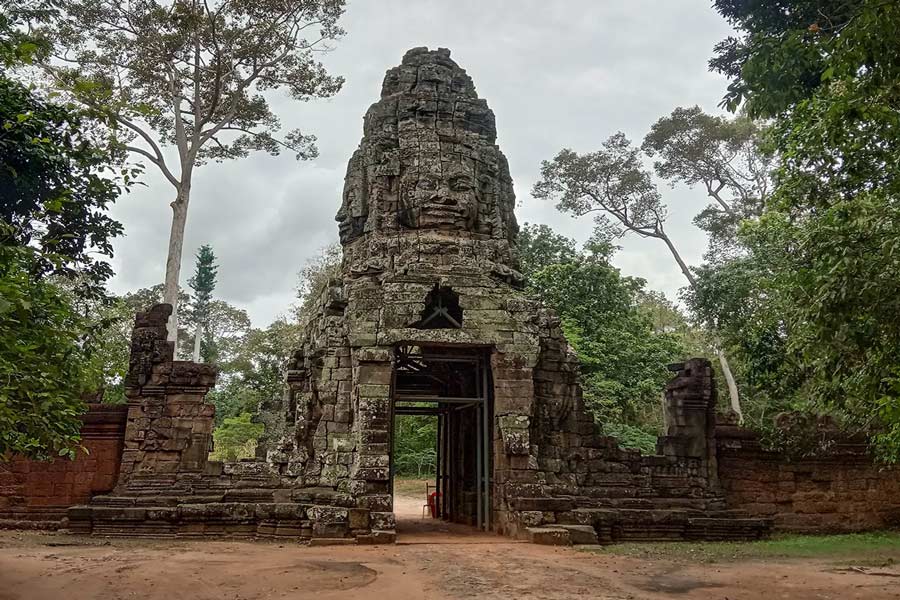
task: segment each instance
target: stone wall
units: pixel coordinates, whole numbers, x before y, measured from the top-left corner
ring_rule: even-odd
[[[900,526],[900,468],[875,464],[864,443],[840,443],[830,449],[825,457],[817,458],[791,459],[781,454],[763,450],[756,433],[734,426],[721,426],[716,429],[719,480],[729,507],[757,516],[773,519],[775,530],[796,532],[845,532]]]
[[[163,303],[137,315],[133,330],[128,375],[126,379],[126,396],[128,400],[128,414],[125,435],[125,446],[117,489],[121,491],[140,481],[173,480],[176,475],[204,472],[211,445],[215,407],[205,402],[206,393],[215,385],[216,369],[210,365],[173,360],[174,344],[168,342],[166,325],[172,309]]]
[[[56,528],[65,516],[68,507],[89,501],[92,495],[109,492],[116,484],[122,452],[127,407],[90,403],[88,412],[82,416],[81,443],[85,451],[79,451],[74,460],[60,458],[52,461],[35,461],[16,455],[5,462],[0,459],[0,527],[31,528]]]
[[[206,394],[216,381],[216,369],[210,365],[173,360],[173,344],[167,341],[166,326],[172,306],[158,305],[136,316],[131,348],[130,369],[126,380],[127,414],[123,413],[124,444],[118,481],[86,501],[81,497],[67,512],[70,532],[109,536],[176,536],[181,537],[254,536],[369,543],[393,541],[393,533],[386,537],[381,531],[393,526],[390,512],[380,514],[358,504],[344,486],[325,487],[302,471],[282,470],[270,462],[254,461],[223,463],[208,460],[215,407],[206,401]],[[339,465],[340,449],[335,444],[323,470]],[[331,474],[336,483],[347,480],[347,469]],[[332,425],[328,430],[336,435],[350,428]],[[325,410],[330,421],[343,419],[332,410]],[[314,414],[303,418],[319,420]]]
[[[722,539],[753,539],[766,535],[771,521],[738,511],[728,511],[715,475],[715,451],[710,424],[716,402],[711,365],[706,359],[695,359],[671,367],[676,374],[666,389],[667,436],[659,439],[658,455],[643,456],[637,451],[620,448],[616,439],[596,434],[596,426],[582,403],[575,369],[559,367],[551,370],[555,360],[570,361],[560,335],[547,335],[537,391],[539,411],[535,421],[529,458],[536,462],[537,470],[526,463],[512,475],[518,483],[504,490],[504,503],[510,512],[500,531],[542,542],[577,541],[581,543],[639,540]],[[571,394],[561,393],[560,385],[576,386]],[[568,397],[565,408],[548,409]]]
[[[286,394],[260,407],[266,430],[255,460],[224,464],[207,460],[214,410],[204,397],[216,381],[213,366],[176,361],[165,331],[171,307],[162,304],[136,316],[126,388],[128,403],[121,471],[114,489],[68,511],[70,530],[101,535],[240,536],[287,536],[322,543],[380,543],[393,541],[396,533],[391,490],[391,433],[403,354],[471,352],[479,352],[490,428],[488,517],[494,532],[540,541],[592,543],[622,540],[751,539],[766,535],[778,513],[757,511],[762,499],[750,500],[752,478],[771,477],[758,451],[724,445],[716,438],[714,381],[709,360],[695,359],[671,367],[676,374],[665,390],[666,432],[653,457],[620,447],[615,439],[601,435],[583,401],[577,358],[564,337],[559,318],[525,293],[516,250],[515,196],[507,162],[497,145],[494,115],[466,72],[451,59],[449,49],[414,48],[386,74],[380,99],[366,112],[361,143],[349,162],[338,220],[344,255],[340,271],[323,289],[288,368]],[[457,384],[423,362],[421,372],[443,383],[427,400],[439,404],[473,397],[448,391]],[[795,471],[791,494],[807,493],[807,485]],[[746,461],[751,484],[738,483],[745,467],[734,467],[734,457]],[[458,510],[471,505],[471,490],[461,487]],[[871,464],[860,459],[860,473],[871,473]],[[779,479],[784,469],[773,459]]]

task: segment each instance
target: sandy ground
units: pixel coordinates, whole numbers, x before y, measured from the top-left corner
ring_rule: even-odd
[[[709,565],[594,554],[573,549],[536,546],[421,518],[422,498],[404,498],[397,501],[399,544],[379,547],[336,546],[312,548],[293,543],[276,542],[145,540],[108,540],[52,534],[0,532],[0,600],[226,600],[376,598],[396,600],[442,598],[595,599],[774,600],[900,599],[900,568],[848,569],[832,563],[812,561],[726,563]]]

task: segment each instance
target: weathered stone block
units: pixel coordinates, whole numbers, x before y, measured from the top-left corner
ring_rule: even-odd
[[[570,533],[567,529],[560,527],[529,527],[525,529],[525,537],[529,542],[542,545],[571,545]]]

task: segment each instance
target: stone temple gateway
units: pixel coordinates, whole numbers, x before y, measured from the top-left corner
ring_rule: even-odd
[[[400,66],[387,72],[380,99],[366,112],[362,142],[349,163],[338,221],[344,257],[340,276],[323,295],[318,313],[288,375],[290,392],[274,412],[261,456],[285,474],[296,475],[296,484],[331,488],[350,497],[355,506],[370,510],[373,523],[381,531],[391,531],[391,427],[396,414],[439,414],[442,515],[449,518],[512,534],[544,523],[547,515],[576,509],[578,499],[614,497],[622,486],[661,488],[704,511],[716,503],[700,474],[701,462],[664,458],[659,465],[635,467],[642,460],[594,434],[595,425],[584,409],[577,380],[577,362],[564,341],[557,318],[521,293],[522,275],[517,271],[515,197],[506,159],[497,146],[494,115],[475,90],[472,80],[450,57],[449,50],[409,50]]]
[[[567,346],[556,317],[522,292],[523,278],[517,269],[515,199],[507,160],[496,144],[495,116],[447,49],[415,48],[385,76],[380,99],[365,114],[363,139],[350,160],[337,221],[344,254],[340,275],[327,285],[288,371],[286,396],[261,409],[267,430],[255,462],[222,465],[204,464],[211,414],[201,397],[211,382],[205,366],[173,362],[164,337],[164,308],[139,318],[134,347],[133,372],[147,371],[132,384],[122,472],[114,493],[68,513],[72,528],[107,533],[147,530],[180,534],[238,530],[319,538],[353,538],[362,542],[392,541],[395,535],[391,488],[391,438],[393,418],[399,414],[437,414],[440,421],[440,511],[443,517],[512,535],[573,535],[596,539],[597,531],[643,530],[646,522],[698,535],[755,537],[768,526],[764,521],[718,514],[725,506],[713,480],[705,430],[712,404],[709,381],[672,396],[685,429],[701,427],[700,440],[667,446],[665,456],[643,457],[598,434],[581,398],[576,357]],[[567,526],[563,530],[542,531],[547,524]]]
[[[494,114],[446,49],[414,48],[385,77],[380,99],[365,114],[363,139],[350,160],[337,219],[344,256],[340,272],[322,292],[288,372],[286,395],[260,408],[266,430],[256,460],[222,464],[208,461],[214,410],[204,397],[216,379],[213,367],[175,360],[164,329],[171,307],[162,304],[138,316],[134,330],[120,464],[114,486],[94,487],[90,502],[67,509],[69,530],[104,535],[253,535],[293,537],[328,543],[383,543],[396,539],[391,489],[391,434],[396,414],[433,414],[439,417],[440,516],[501,533],[549,543],[592,543],[622,539],[738,539],[764,536],[780,509],[782,525],[815,528],[823,519],[793,519],[787,504],[824,479],[807,479],[758,449],[751,436],[716,428],[715,393],[709,362],[698,358],[672,367],[676,375],[666,389],[666,432],[654,457],[618,447],[616,440],[599,435],[582,401],[577,359],[565,341],[557,317],[524,294],[517,266],[513,186],[505,157],[496,144]],[[897,474],[879,478],[866,463],[868,486],[877,484],[885,499],[860,512],[868,519],[860,528],[899,517]],[[786,485],[789,470],[793,486],[776,509],[742,511],[761,506],[746,490]],[[771,466],[776,479],[757,469],[758,481],[746,483],[719,463]]]

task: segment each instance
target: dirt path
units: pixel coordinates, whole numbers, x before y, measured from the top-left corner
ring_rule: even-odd
[[[748,599],[836,600],[859,599],[900,599],[900,570],[883,568],[867,573],[850,570],[840,571],[825,563],[796,561],[781,564],[761,562],[697,565],[592,554],[569,549],[505,542],[411,543],[380,547],[336,547],[310,548],[298,545],[255,542],[102,541],[64,536],[0,533],[0,600],[171,600],[175,599],[226,600],[369,598],[413,599],[470,598],[570,599],[574,598],[627,599],[743,600]]]
[[[900,599],[900,569],[893,567],[851,570],[823,561],[759,561],[706,565],[598,554],[570,549],[536,546],[420,518],[422,501],[413,497],[402,509],[398,501],[400,539],[398,545],[375,547],[338,546],[312,548],[293,543],[218,541],[136,540],[102,540],[61,535],[0,532],[0,600],[254,600],[360,598],[421,599],[472,598],[652,600],[667,599],[702,600],[801,600]]]

